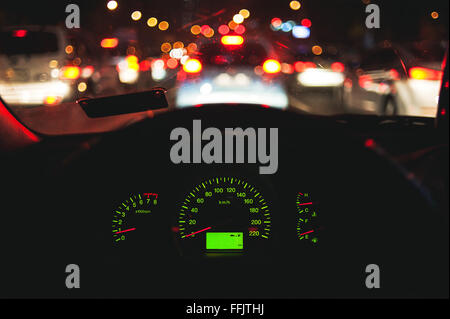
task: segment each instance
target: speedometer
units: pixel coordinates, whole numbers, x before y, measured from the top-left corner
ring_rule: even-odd
[[[243,252],[262,245],[271,237],[271,211],[268,203],[260,191],[242,179],[231,177],[216,177],[204,181],[194,187],[184,199],[178,212],[177,229],[180,241],[191,249],[195,249],[199,252]]]

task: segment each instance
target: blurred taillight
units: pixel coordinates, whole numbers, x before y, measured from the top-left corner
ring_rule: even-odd
[[[276,60],[272,59],[267,59],[263,64],[263,69],[265,73],[273,74],[278,73],[281,71],[281,67],[280,63]]]
[[[127,66],[128,69],[136,71],[139,71],[139,67],[138,58],[134,55],[127,55],[125,59]]]
[[[340,62],[335,62],[331,64],[331,67],[332,71],[337,72],[344,72],[345,68],[344,64]]]
[[[188,59],[183,66],[183,70],[188,73],[197,73],[201,71],[202,69],[202,65],[200,61],[196,59]]]
[[[300,73],[301,72],[304,70],[304,62],[300,61],[298,61],[294,63],[294,67],[295,71]]]
[[[316,64],[313,62],[306,62],[298,61],[294,63],[294,67],[295,71],[299,73],[304,71],[305,70],[309,68],[316,68]]]
[[[70,80],[74,80],[79,78],[80,76],[80,68],[76,66],[64,66],[60,71],[60,75],[62,79]]]
[[[57,96],[46,96],[44,99],[44,105],[51,106],[56,105],[61,103],[61,97]]]
[[[149,71],[151,68],[151,62],[148,60],[144,60],[139,63],[139,70],[142,71]]]
[[[244,41],[243,37],[242,36],[234,35],[226,35],[221,38],[221,42],[222,44],[231,46],[242,45]]]
[[[82,71],[81,75],[83,78],[87,78],[91,77],[94,72],[94,67],[92,66],[87,66],[83,68]]]
[[[119,42],[117,38],[103,38],[101,42],[101,47],[104,48],[113,48],[117,47],[118,43]]]
[[[14,30],[13,33],[13,37],[17,37],[21,38],[26,37],[26,36],[28,32],[27,30]]]
[[[281,66],[281,72],[287,74],[293,74],[294,72],[294,68],[291,64],[287,63],[282,63]]]
[[[371,85],[372,87],[373,81],[370,75],[360,75],[359,78],[358,82],[360,87],[366,89],[368,89]]]
[[[440,71],[435,70],[421,67],[414,67],[409,70],[409,74],[412,79],[421,80],[441,80],[442,76],[442,72]]]
[[[395,80],[399,80],[400,79],[400,75],[398,71],[394,69],[390,69],[392,70],[389,70],[389,74],[391,78]]]

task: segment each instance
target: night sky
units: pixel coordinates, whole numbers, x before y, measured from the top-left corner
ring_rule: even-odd
[[[192,19],[205,18],[204,22],[214,26],[228,21],[234,14],[244,7],[251,11],[251,18],[260,22],[258,33],[270,34],[269,23],[274,16],[286,20],[292,19],[298,21],[307,16],[313,21],[312,33],[317,40],[351,45],[361,40],[362,33],[366,31],[364,24],[366,16],[364,3],[360,0],[303,0],[301,9],[297,11],[289,10],[289,0],[255,0],[243,1],[193,0],[168,0],[160,1],[118,0],[119,8],[114,12],[109,12],[106,8],[107,1],[84,0],[72,1],[8,1],[2,0],[0,6],[0,25],[53,24],[62,24],[66,18],[65,6],[70,3],[79,4],[81,11],[81,28],[92,32],[98,36],[104,36],[120,26],[125,27],[132,27],[148,38],[154,38],[156,42],[169,38],[187,39],[190,35],[187,28],[183,29],[183,13],[189,17],[189,10],[184,9],[191,4]],[[438,39],[448,39],[448,0],[406,1],[379,1],[371,1],[381,7],[381,29],[373,31],[378,41],[385,39],[400,41],[420,40],[424,29],[430,28],[426,36]],[[148,28],[145,23],[146,19],[153,16],[170,21],[170,30],[164,33]],[[143,19],[137,22],[130,20],[130,13],[138,8],[143,14]],[[431,19],[430,14],[433,10],[440,13],[438,21]],[[223,9],[223,13],[210,19],[207,17]]]

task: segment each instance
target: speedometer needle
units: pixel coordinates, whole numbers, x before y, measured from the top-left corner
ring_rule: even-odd
[[[123,233],[136,230],[136,228],[130,228],[130,229],[119,231],[114,233],[117,234]]]
[[[183,238],[188,237],[201,232],[211,229],[213,227],[208,227],[203,229],[192,233],[184,236],[181,237]]]

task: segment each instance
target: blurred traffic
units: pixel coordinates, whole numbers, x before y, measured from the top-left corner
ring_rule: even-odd
[[[448,1],[435,1],[415,11],[416,15],[380,29],[369,29],[364,25],[366,0],[339,5],[333,2],[324,2],[322,6],[309,1],[285,1],[264,5],[254,0],[226,6],[193,0],[152,4],[142,1],[100,1],[96,2],[80,1],[84,21],[80,29],[67,29],[64,25],[64,9],[50,8],[47,16],[35,21],[31,18],[22,25],[18,16],[0,15],[0,97],[19,113],[28,108],[50,108],[84,97],[98,97],[147,90],[154,87],[165,87],[171,108],[179,108],[219,103],[245,103],[285,109],[289,108],[317,114],[355,113],[389,115],[435,116],[442,73],[441,66],[448,43]],[[395,27],[399,22],[414,25],[399,31],[402,36],[394,35]],[[384,10],[395,17],[396,4],[391,4]],[[12,9],[8,7],[1,11],[11,13]],[[341,25],[332,24],[340,17]]]
[[[183,68],[178,74],[176,107],[184,107],[199,105],[221,103],[232,103],[255,104],[284,109],[288,107],[288,97],[282,80],[279,75],[281,71],[281,65],[270,43],[261,38],[255,39],[229,32],[224,24],[219,32],[223,33],[219,41],[212,42],[208,41],[200,46],[195,56],[184,61]]]

